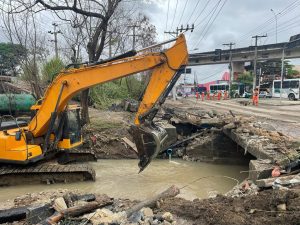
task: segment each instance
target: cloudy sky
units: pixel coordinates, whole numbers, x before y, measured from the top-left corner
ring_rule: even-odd
[[[143,11],[150,19],[157,29],[158,37],[159,41],[163,41],[172,37],[168,34],[164,34],[164,31],[175,31],[177,27],[195,24],[195,28],[193,33],[189,32],[186,33],[188,47],[190,53],[197,52],[210,51],[219,48],[223,48],[222,44],[230,42],[236,43],[235,47],[244,47],[255,44],[250,36],[266,34],[269,36],[259,40],[259,44],[266,44],[275,43],[276,39],[276,25],[275,14],[278,22],[277,29],[278,27],[278,42],[288,41],[290,36],[300,33],[300,0],[123,0],[122,4],[128,4],[139,11]],[[213,66],[202,66],[194,69],[199,81],[207,82],[211,80],[220,79],[223,72],[227,70],[228,65],[217,65]],[[53,21],[50,16],[42,12],[40,22],[43,26],[44,32],[47,32]],[[0,29],[0,40],[5,41],[3,34]],[[293,63],[300,65],[300,60],[293,60]],[[189,77],[193,79],[194,75]],[[134,1],[134,6],[131,5]]]
[[[188,32],[187,37],[188,47],[190,52],[196,52],[209,51],[218,48],[223,48],[222,43],[235,42],[237,47],[245,47],[254,44],[252,36],[266,34],[269,36],[260,40],[258,44],[267,44],[276,42],[276,25],[275,14],[277,18],[278,42],[288,41],[290,36],[300,33],[300,0],[145,0],[142,9],[150,18],[152,22],[156,26],[160,42],[172,36],[164,35],[164,31],[173,31],[182,24],[184,27],[188,24],[195,24],[195,29],[193,33]],[[220,78],[221,74],[226,70],[227,65],[217,65],[215,66],[203,66],[195,70],[200,80],[208,81]],[[294,63],[300,64],[300,60],[295,60]],[[204,79],[209,76],[211,79]],[[214,76],[210,75],[217,74]]]

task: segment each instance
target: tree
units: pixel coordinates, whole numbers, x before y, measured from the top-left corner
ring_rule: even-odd
[[[46,53],[45,46],[45,36],[43,36],[41,31],[37,29],[36,22],[36,15],[33,11],[29,10],[23,10],[13,13],[20,8],[18,8],[18,3],[23,4],[23,1],[19,1],[3,0],[0,5],[1,14],[5,32],[4,33],[7,38],[11,43],[16,44],[20,46],[24,49],[26,49],[23,59],[21,62],[21,67],[22,71],[21,76],[29,82],[32,88],[32,92],[38,100],[42,95],[42,89],[41,91],[39,72],[38,66],[39,62],[44,61]]]
[[[52,59],[45,63],[43,66],[42,70],[43,80],[48,83],[52,82],[52,81],[57,75],[65,66],[61,59],[57,58],[52,58]]]
[[[250,72],[246,72],[244,73],[239,75],[237,79],[237,81],[245,84],[246,85],[252,85],[253,81],[253,77],[251,73]]]
[[[7,43],[0,43],[0,74],[3,75],[9,75],[16,76],[17,74],[17,69],[21,64],[22,60],[23,61],[26,54],[26,48],[23,46],[19,44]]]
[[[110,20],[121,0],[109,0],[105,1],[97,0],[91,0],[81,1],[77,0],[61,2],[57,1],[58,2],[51,1],[48,3],[42,0],[36,0],[32,5],[31,3],[31,8],[37,5],[40,5],[49,10],[51,10],[57,14],[60,18],[64,20],[69,21],[68,16],[74,19],[74,15],[66,13],[67,12],[75,13],[75,17],[81,16],[83,22],[80,27],[85,27],[88,34],[87,52],[88,54],[89,62],[94,62],[98,61],[103,51],[107,34],[107,30]],[[89,89],[83,91],[81,95],[82,115],[82,121],[84,124],[89,122],[88,103]],[[62,11],[62,15],[58,14]]]

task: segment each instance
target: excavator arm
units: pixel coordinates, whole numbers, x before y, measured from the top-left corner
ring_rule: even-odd
[[[96,85],[100,84],[148,70],[152,70],[151,76],[138,110],[134,123],[134,127],[137,137],[136,142],[140,159],[140,168],[144,169],[158,152],[161,147],[161,140],[166,136],[162,129],[156,126],[152,121],[159,107],[163,102],[165,98],[178,78],[181,70],[187,63],[188,56],[185,38],[182,33],[177,39],[174,45],[170,48],[162,52],[156,52],[154,53],[142,51],[132,56],[98,63],[77,68],[68,69],[60,73],[49,86],[40,104],[32,107],[36,110],[36,113],[26,128],[22,129],[22,132],[16,132],[18,137],[15,142],[5,146],[11,145],[21,151],[23,149],[22,157],[18,157],[18,160],[26,161],[35,157],[42,158],[41,155],[45,155],[49,148],[50,142],[53,141],[53,129],[58,120],[63,118],[63,114],[67,109],[69,100],[79,92]],[[0,144],[8,141],[4,134],[0,135]],[[6,153],[6,160],[10,161],[9,157]],[[34,152],[30,152],[29,148],[34,149]],[[32,144],[28,147],[28,141]],[[13,131],[7,132],[11,135]],[[34,141],[39,140],[38,144]]]

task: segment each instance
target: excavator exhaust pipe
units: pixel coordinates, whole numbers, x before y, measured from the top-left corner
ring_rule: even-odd
[[[144,126],[146,125],[140,126],[132,126],[131,132],[135,142],[137,148],[139,159],[140,160],[138,165],[140,169],[139,173],[140,172],[141,172],[149,165],[153,158],[154,158],[165,148],[165,144],[168,137],[166,130],[161,127],[157,126],[158,125],[150,124],[152,125]]]

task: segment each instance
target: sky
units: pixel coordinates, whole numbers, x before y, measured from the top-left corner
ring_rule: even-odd
[[[225,49],[222,44],[232,42],[236,43],[235,47],[246,47],[255,44],[251,36],[267,34],[268,38],[263,38],[258,41],[258,45],[276,43],[276,18],[277,20],[277,42],[284,42],[289,40],[290,36],[300,33],[300,0],[145,0],[142,8],[145,14],[148,15],[151,21],[156,26],[159,42],[172,37],[168,34],[164,34],[164,31],[175,31],[177,27],[194,24],[195,28],[193,32],[186,32],[188,49],[190,53],[209,51],[219,48]],[[228,65],[217,65],[213,66],[203,66],[194,68],[195,73],[200,81],[206,82],[220,78],[223,72],[227,70]],[[300,64],[300,60],[293,60],[293,64]],[[194,79],[193,74],[189,79]],[[215,72],[216,76],[212,76]]]
[[[190,53],[194,53],[207,51],[211,51],[217,48],[224,48],[223,43],[235,42],[235,47],[246,47],[254,44],[252,36],[267,34],[268,37],[260,39],[258,45],[276,43],[276,17],[277,19],[277,42],[284,42],[289,40],[290,36],[300,33],[300,0],[123,0],[122,4],[127,4],[146,14],[150,19],[151,23],[155,25],[157,30],[158,41],[164,41],[173,37],[168,34],[164,34],[164,31],[175,31],[177,27],[190,25],[194,24],[195,28],[193,32],[186,32],[187,44]],[[193,67],[192,75],[185,77],[193,81],[195,73],[198,81],[208,82],[212,80],[220,79],[223,73],[228,69],[228,65],[221,65]],[[45,32],[52,28],[51,23],[51,16],[41,12],[41,23]],[[300,58],[291,62],[300,66]],[[0,41],[3,36],[0,28]]]

